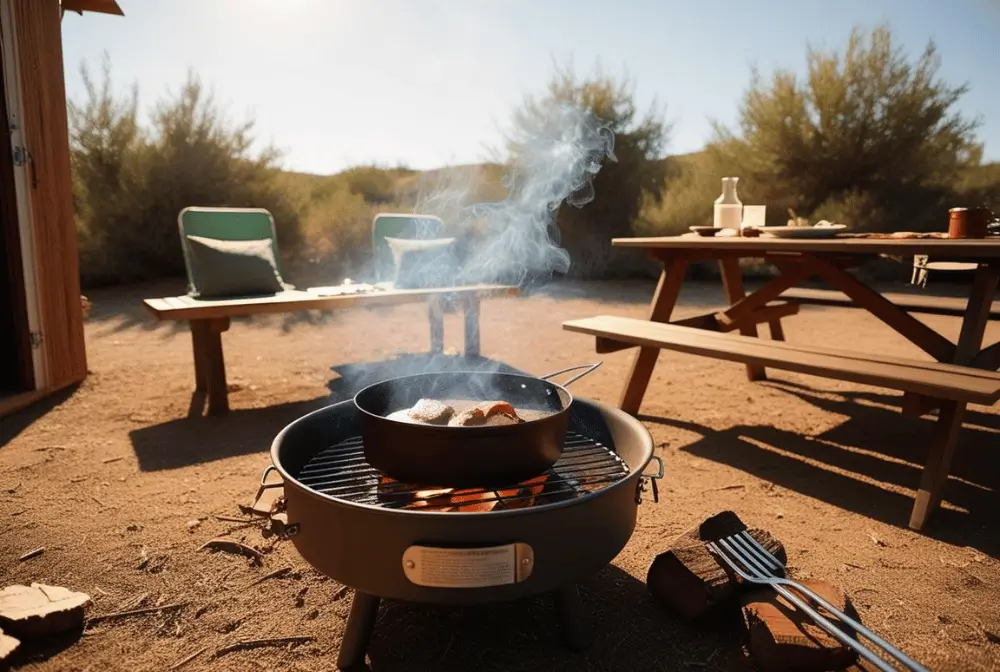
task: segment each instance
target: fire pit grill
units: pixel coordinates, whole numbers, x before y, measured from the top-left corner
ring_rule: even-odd
[[[478,510],[465,503],[488,504],[489,508],[479,507],[480,512],[539,507],[592,493],[627,476],[630,468],[618,455],[599,441],[571,431],[567,433],[563,456],[546,474],[525,483],[491,489],[469,488],[458,490],[429,489],[389,480],[365,461],[361,437],[349,438],[319,452],[304,465],[298,476],[300,482],[316,492],[356,503],[395,509],[419,508],[423,511],[436,510]]]
[[[281,431],[271,446],[271,465],[265,470],[258,499],[266,488],[283,487],[284,510],[272,515],[272,530],[291,540],[302,557],[319,571],[355,590],[337,662],[342,670],[363,662],[382,599],[422,603],[477,604],[507,601],[545,593],[552,594],[566,643],[579,650],[590,642],[576,584],[601,570],[623,549],[634,530],[638,507],[650,483],[656,499],[655,479],[662,476],[662,462],[653,456],[652,438],[641,422],[616,408],[577,397],[570,411],[564,454],[547,472],[517,484],[493,489],[456,489],[407,484],[392,480],[369,465],[364,458],[360,415],[352,401],[338,403],[300,418]],[[659,464],[659,474],[644,474],[650,460]],[[271,470],[281,474],[281,482],[267,482]]]

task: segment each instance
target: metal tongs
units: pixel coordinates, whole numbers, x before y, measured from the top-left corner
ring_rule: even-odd
[[[809,616],[815,623],[845,646],[849,647],[884,672],[894,672],[898,669],[856,639],[847,634],[805,601],[798,593],[810,599],[857,633],[877,646],[892,660],[904,666],[905,670],[916,672],[930,672],[918,663],[858,622],[842,612],[816,593],[797,582],[786,578],[784,565],[745,531],[707,544],[709,550],[736,574],[741,581],[770,586],[802,612]]]

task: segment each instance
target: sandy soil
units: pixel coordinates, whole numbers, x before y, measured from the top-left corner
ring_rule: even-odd
[[[375,363],[428,348],[426,313],[421,305],[320,316],[275,317],[234,324],[225,339],[233,412],[225,418],[189,417],[193,372],[188,331],[154,323],[138,306],[139,298],[180,291],[170,284],[91,293],[94,306],[86,328],[91,375],[79,389],[2,422],[0,457],[0,573],[5,583],[40,581],[85,591],[93,597],[90,615],[159,604],[186,604],[171,612],[95,623],[82,634],[27,650],[17,664],[29,670],[163,670],[202,650],[180,670],[331,670],[350,604],[350,591],[312,570],[289,543],[263,539],[258,529],[216,519],[236,515],[253,495],[272,437],[293,418],[349,394],[362,380],[356,376],[341,379],[331,367],[358,362]],[[667,468],[659,504],[643,503],[636,533],[613,565],[581,586],[597,634],[589,652],[574,655],[561,647],[548,599],[466,610],[393,604],[383,609],[370,650],[371,669],[640,670],[749,670],[731,612],[700,625],[685,624],[652,604],[644,585],[647,568],[672,537],[714,512],[731,508],[750,524],[768,528],[784,542],[798,577],[823,577],[846,587],[866,623],[934,669],[995,669],[1000,655],[1000,540],[997,501],[1000,420],[995,409],[971,408],[942,511],[923,537],[905,528],[933,422],[900,417],[897,393],[775,371],[765,383],[748,383],[741,365],[663,353],[641,412]],[[561,285],[534,297],[491,300],[483,306],[483,354],[538,375],[595,359],[592,340],[560,330],[562,320],[604,313],[643,316],[653,283]],[[785,323],[788,339],[919,356],[916,350],[867,315],[841,309],[809,308]],[[615,403],[631,359],[628,352],[604,356],[604,367],[575,385],[576,394]],[[234,555],[197,550],[206,540],[223,535],[263,550],[262,568]],[[311,635],[313,642],[292,648],[267,648],[216,655],[219,649],[238,640]],[[718,304],[721,295],[716,285],[693,283],[681,299],[684,312]],[[958,335],[958,319],[928,316],[925,321],[952,338]],[[446,336],[449,347],[461,348],[461,324],[450,316]],[[251,582],[283,566],[293,571],[250,587]],[[45,546],[43,555],[21,562],[18,555]],[[987,339],[1000,339],[1000,324],[990,324]]]

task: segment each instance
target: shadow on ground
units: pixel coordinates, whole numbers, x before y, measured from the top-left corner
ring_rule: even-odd
[[[41,638],[27,637],[21,638],[20,645],[11,657],[0,662],[0,670],[14,670],[21,669],[26,666],[44,662],[75,645],[83,636],[84,632],[81,626],[62,633]]]
[[[130,431],[129,436],[141,471],[169,470],[231,457],[269,451],[272,440],[284,426],[301,416],[329,404],[331,400],[325,396],[311,400],[284,404],[261,408],[232,411],[224,416],[190,416]]]
[[[404,603],[389,603],[382,608],[369,648],[370,670],[376,672],[407,669],[464,670],[638,670],[708,669],[707,660],[726,670],[750,670],[741,649],[738,607],[714,617],[713,621],[691,626],[656,606],[643,582],[612,565],[580,584],[585,621],[590,631],[590,646],[583,652],[572,652],[563,644],[552,598],[546,595],[514,602],[468,607],[427,606]]]
[[[339,365],[331,368],[337,375],[327,384],[332,394],[306,401],[283,404],[260,408],[233,410],[223,416],[204,416],[194,413],[162,423],[137,429],[128,434],[142,471],[168,470],[238,456],[268,451],[274,437],[288,424],[305,414],[336,402],[352,399],[356,392],[372,383],[413,373],[455,370],[484,370],[522,373],[501,362],[482,357],[412,354],[382,361]]]
[[[757,477],[837,506],[895,526],[906,527],[929,445],[929,438],[934,418],[911,419],[898,413],[900,396],[871,393],[825,393],[784,381],[765,383],[796,396],[832,414],[847,416],[844,422],[816,436],[806,436],[768,426],[742,425],[719,431],[694,423],[643,415],[639,416],[644,422],[681,428],[701,435],[701,439],[683,447],[683,451],[737,468]],[[993,557],[1000,557],[1000,520],[994,515],[1000,483],[1000,417],[969,409],[944,496],[945,503],[960,508],[942,508],[934,515],[923,533],[948,543],[974,547]],[[909,493],[899,492],[879,484],[908,489]],[[856,474],[878,482],[872,483],[850,475]]]
[[[34,423],[42,418],[52,410],[67,400],[75,393],[79,386],[74,385],[46,397],[11,415],[0,418],[0,448],[5,446]]]

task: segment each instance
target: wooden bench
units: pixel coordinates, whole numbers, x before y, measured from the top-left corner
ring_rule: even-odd
[[[946,297],[901,293],[886,293],[882,295],[899,307],[909,312],[958,316],[965,316],[967,300],[962,298]],[[847,295],[840,291],[821,289],[794,288],[786,290],[780,294],[780,298],[802,304],[809,304],[848,307],[852,307],[856,305]],[[991,319],[1000,319],[1000,300],[993,301],[989,314]]]
[[[432,353],[442,353],[444,340],[443,313],[458,307],[464,312],[466,355],[478,355],[480,347],[479,320],[479,305],[482,298],[519,294],[518,288],[504,285],[472,285],[450,288],[409,290],[379,289],[370,292],[327,295],[317,291],[290,290],[263,297],[201,300],[188,295],[143,300],[144,306],[160,321],[188,321],[192,335],[195,375],[195,394],[197,400],[207,394],[209,415],[228,413],[228,390],[221,335],[230,328],[230,318],[314,310],[329,310],[359,307],[385,307],[408,303],[427,302],[430,322],[430,349]]]
[[[941,400],[941,411],[909,523],[911,528],[921,530],[929,516],[939,505],[947,477],[965,404],[972,403],[991,405],[1000,400],[1000,373],[949,364],[889,357],[822,347],[806,346],[733,334],[726,334],[691,327],[616,316],[599,316],[565,322],[563,326],[565,330],[596,336],[598,351],[618,349],[625,345],[668,350],[814,375],[914,393]]]

